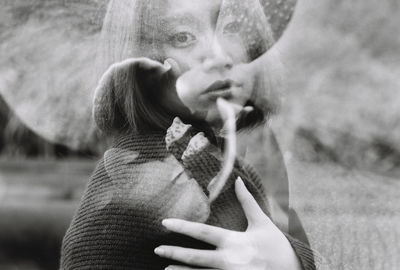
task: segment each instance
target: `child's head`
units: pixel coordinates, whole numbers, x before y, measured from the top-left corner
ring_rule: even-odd
[[[100,61],[100,72],[104,72],[106,68],[113,63],[132,57],[147,57],[162,62],[168,58],[172,58],[179,66],[181,74],[198,66],[206,66],[210,70],[223,74],[237,64],[250,62],[266,52],[274,43],[278,36],[269,20],[274,15],[268,15],[267,9],[282,2],[277,0],[263,1],[253,0],[136,0],[111,0],[103,27]],[[142,127],[149,129],[166,129],[174,115],[168,114],[162,101],[156,99],[163,96],[162,92],[150,96],[157,97],[153,100],[144,100],[145,95],[136,92],[141,91],[153,92],[158,89],[124,89],[119,90],[116,94],[124,96],[120,101],[123,105],[108,106],[108,108],[119,108],[119,121],[107,126],[119,130],[133,128],[124,124],[126,116],[135,117],[135,129]],[[272,10],[271,14],[280,13],[276,16],[286,16],[283,12],[286,6],[280,9]],[[127,104],[145,104],[146,109],[129,106]],[[129,108],[136,113],[126,113],[120,108]],[[108,113],[116,113],[114,110]]]

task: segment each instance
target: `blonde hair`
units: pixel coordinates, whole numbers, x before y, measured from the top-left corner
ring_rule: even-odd
[[[102,29],[98,52],[97,67],[98,79],[113,64],[129,58],[144,57],[163,62],[164,58],[159,46],[157,29],[160,23],[156,14],[162,10],[164,1],[128,0],[111,0],[108,6]],[[106,133],[137,132],[153,130],[165,130],[173,119],[158,103],[155,95],[157,89],[146,89],[135,79],[145,76],[139,72],[125,77],[113,77],[114,85],[104,97],[100,99],[102,104],[96,105],[94,109],[94,116],[98,127]]]

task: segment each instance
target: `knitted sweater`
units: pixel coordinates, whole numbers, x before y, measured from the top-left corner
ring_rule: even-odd
[[[166,139],[164,134],[121,136],[111,149],[107,150],[98,164],[88,184],[80,205],[66,234],[63,241],[61,260],[61,269],[67,270],[76,269],[155,269],[160,270],[175,262],[160,258],[153,253],[154,248],[160,245],[174,245],[202,249],[210,249],[214,247],[188,237],[169,232],[162,227],[161,222],[164,218],[176,218],[205,223],[236,231],[245,231],[247,224],[246,218],[234,192],[234,180],[240,176],[265,213],[269,216],[269,205],[259,177],[251,167],[237,160],[230,178],[217,199],[210,205],[207,196],[207,186],[211,179],[218,173],[220,161],[214,151],[196,151],[196,143],[191,143],[189,135],[171,146],[171,133]],[[308,246],[286,234],[288,239],[299,258],[304,269],[315,269],[312,250]]]

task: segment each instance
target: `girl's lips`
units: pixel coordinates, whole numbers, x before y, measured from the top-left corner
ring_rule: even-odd
[[[228,79],[224,80],[218,80],[214,82],[207,88],[203,91],[202,95],[206,95],[208,99],[215,100],[220,97],[227,99],[229,99],[233,97],[233,90],[238,87],[241,87],[242,85],[232,80]]]
[[[235,83],[235,82],[229,79],[225,80],[218,80],[211,84],[203,93],[204,94],[215,92],[225,91],[229,89],[236,84]]]
[[[229,89],[220,89],[216,90],[206,93],[208,99],[212,100],[216,100],[221,97],[222,98],[226,99],[230,99],[233,97],[233,93],[231,88],[227,88]]]

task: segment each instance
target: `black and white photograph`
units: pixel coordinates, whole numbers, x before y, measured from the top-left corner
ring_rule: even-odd
[[[400,270],[400,0],[24,0],[0,0],[0,270],[366,270]]]

